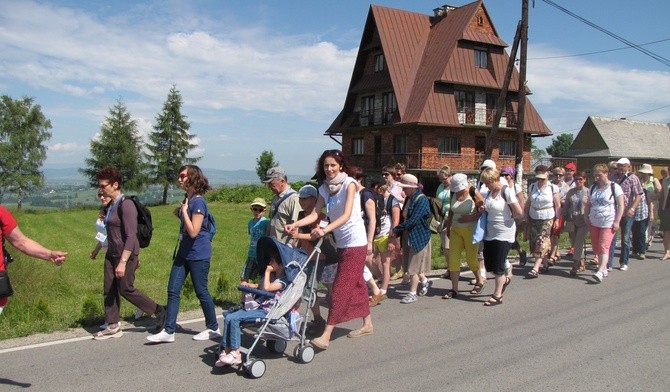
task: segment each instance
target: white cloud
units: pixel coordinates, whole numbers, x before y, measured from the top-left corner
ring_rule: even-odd
[[[48,152],[79,152],[88,150],[88,145],[84,145],[73,142],[66,143],[57,143],[52,145],[48,147]]]

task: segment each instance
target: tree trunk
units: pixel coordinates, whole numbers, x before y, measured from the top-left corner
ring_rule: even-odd
[[[168,190],[169,184],[165,184],[164,186],[163,193],[162,203],[163,205],[167,205],[167,200]]]

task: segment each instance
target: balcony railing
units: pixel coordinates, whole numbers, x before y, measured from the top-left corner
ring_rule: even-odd
[[[395,123],[399,121],[398,109],[388,110],[390,109],[376,109],[371,111],[355,111],[352,115],[352,126],[362,126],[383,125]]]
[[[352,164],[360,167],[365,170],[378,169],[390,164],[403,163],[408,170],[436,170],[445,164],[452,166],[452,170],[477,171],[484,160],[484,153],[477,152],[476,154],[467,156],[460,154],[420,153],[409,153],[405,154],[395,153],[381,153],[362,155],[353,155],[349,157]],[[497,162],[501,166],[508,165],[514,165],[515,157],[498,157]]]
[[[481,109],[473,107],[464,107],[459,109],[458,114],[458,119],[460,124],[492,126],[496,111],[495,109]],[[514,111],[505,111],[502,116],[498,127],[507,127],[509,128],[517,126],[517,118]]]

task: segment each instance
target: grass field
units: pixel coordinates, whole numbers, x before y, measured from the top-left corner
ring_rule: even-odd
[[[50,248],[69,252],[66,262],[59,268],[50,263],[28,257],[7,246],[16,261],[9,266],[10,278],[15,291],[0,318],[0,339],[24,336],[39,332],[47,332],[75,327],[94,325],[103,322],[102,282],[104,254],[99,255],[97,260],[90,260],[89,255],[96,243],[94,223],[97,217],[97,209],[81,209],[55,212],[13,212],[25,234]],[[218,306],[238,300],[239,295],[236,289],[241,269],[246,257],[249,241],[246,231],[246,224],[251,215],[247,204],[212,202],[208,204],[217,221],[217,233],[214,239],[214,253],[211,263],[209,288]],[[179,223],[172,213],[176,205],[151,207],[155,230],[151,245],[140,253],[141,266],[136,273],[136,287],[161,304],[166,303],[166,287],[177,237]],[[182,294],[181,311],[199,308],[199,304],[188,278]],[[445,268],[444,259],[440,253],[439,238],[433,235],[433,268]],[[135,308],[125,301],[122,307],[122,317],[131,318]]]

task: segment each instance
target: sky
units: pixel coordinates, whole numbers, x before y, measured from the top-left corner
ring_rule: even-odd
[[[14,98],[33,97],[53,126],[45,168],[83,167],[91,139],[96,137],[111,107],[121,99],[145,136],[150,132],[173,84],[183,96],[182,114],[186,116],[198,147],[191,155],[201,156],[200,167],[228,170],[255,170],[256,160],[263,150],[269,150],[290,175],[312,174],[318,155],[325,149],[340,147],[323,133],[342,109],[370,4],[360,0],[317,1],[201,0],[184,1],[172,0],[70,0],[56,1],[0,0],[0,94]],[[530,0],[527,78],[532,94],[529,98],[555,136],[566,131],[575,135],[590,115],[670,123],[670,67],[573,18],[541,0]],[[665,0],[553,0],[560,6],[638,45],[656,42],[642,47],[669,60],[670,52],[669,2]],[[521,13],[521,0],[488,0],[484,2],[499,36],[511,46]],[[374,4],[430,15],[445,2],[435,0],[378,0]],[[540,148],[550,145],[551,138],[536,139]],[[461,6],[471,1],[452,0],[447,4]]]

